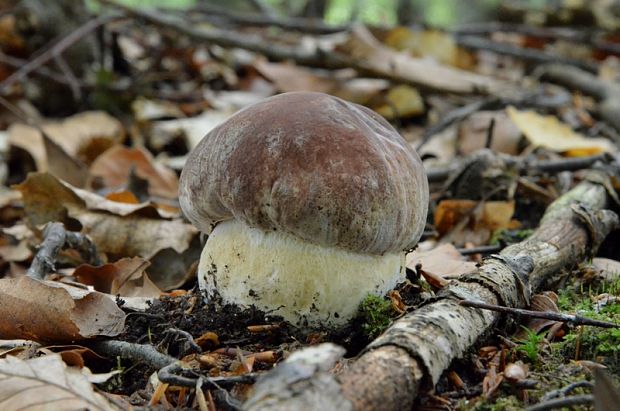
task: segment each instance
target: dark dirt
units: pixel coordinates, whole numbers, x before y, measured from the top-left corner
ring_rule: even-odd
[[[346,347],[348,356],[355,356],[369,341],[364,334],[360,320],[354,320],[350,326],[337,332],[324,329],[298,328],[285,322],[279,317],[265,313],[253,307],[243,308],[233,305],[222,305],[219,301],[206,302],[197,291],[192,290],[183,295],[162,297],[153,303],[146,312],[128,312],[125,333],[115,339],[140,344],[153,344],[160,351],[176,358],[183,358],[191,363],[192,353],[185,337],[169,330],[180,330],[188,332],[196,340],[206,333],[214,333],[202,347],[204,353],[217,353],[220,359],[226,357],[213,368],[200,367],[200,372],[208,376],[233,375],[239,366],[238,356],[234,353],[240,351],[245,355],[273,350],[277,362],[287,357],[289,353],[304,346],[327,342],[332,342]],[[122,381],[113,391],[120,394],[130,395],[145,388],[149,377],[156,370],[146,364],[132,364],[128,362],[121,365],[125,368]],[[253,371],[259,372],[273,368],[273,363],[255,361]],[[267,330],[256,332],[247,327],[267,325]]]

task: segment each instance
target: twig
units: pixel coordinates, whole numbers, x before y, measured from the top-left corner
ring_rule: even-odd
[[[175,358],[160,352],[152,345],[147,345],[137,344],[121,341],[107,340],[109,341],[100,341],[89,345],[93,350],[107,357],[119,357],[131,360],[131,361],[145,363],[155,369],[160,369],[179,361]]]
[[[277,60],[284,60],[291,59],[301,64],[316,65],[318,57],[316,50],[306,50],[298,47],[284,46],[269,43],[259,36],[247,35],[234,31],[215,28],[199,28],[193,25],[186,24],[185,20],[171,14],[164,14],[154,10],[136,9],[126,6],[111,0],[100,0],[100,3],[117,8],[130,15],[148,21],[149,23],[168,27],[188,36],[192,38],[217,44],[223,47],[237,47],[263,54],[269,58]]]
[[[34,258],[32,263],[27,272],[27,275],[32,278],[38,279],[42,279],[50,272],[54,271],[56,257],[58,253],[62,248],[65,243],[66,232],[62,223],[55,222],[47,224],[43,232],[44,240]]]
[[[118,13],[101,15],[90,20],[58,41],[54,46],[46,50],[23,66],[0,83],[0,93],[5,93],[8,88],[16,82],[21,80],[33,71],[45,64],[56,56],[60,54],[77,42],[83,39],[89,33],[103,25],[119,18]]]
[[[192,336],[189,332],[175,328],[170,328],[165,331],[166,338],[170,339],[172,335],[178,336],[185,340],[184,348],[183,346],[185,352],[194,353],[202,353],[202,348],[197,344]]]
[[[517,157],[511,158],[507,161],[512,164],[516,164],[518,169],[522,172],[536,170],[540,172],[555,173],[563,171],[575,171],[588,168],[595,164],[598,161],[604,161],[608,158],[606,154],[593,155],[593,156],[574,158],[563,158],[555,160],[544,160],[528,161]],[[427,175],[429,182],[439,182],[448,178],[451,174],[459,169],[459,165],[452,165],[445,167],[431,168],[427,170]]]
[[[77,101],[81,100],[82,95],[79,83],[75,75],[63,57],[59,53],[53,57],[56,63],[63,73],[71,90],[74,100]]]
[[[262,15],[243,13],[234,13],[227,9],[207,3],[201,3],[191,9],[208,15],[216,14],[224,18],[244,25],[261,26],[272,26],[284,29],[319,34],[328,34],[340,32],[348,30],[350,27],[345,25],[339,26],[328,25],[323,23],[322,20],[295,17],[281,18],[274,17],[273,15]]]
[[[475,36],[462,36],[456,38],[456,43],[463,47],[473,49],[490,51],[499,54],[507,55],[536,63],[555,63],[563,65],[573,66],[581,68],[591,72],[596,72],[598,66],[591,62],[565,57],[550,53],[528,48],[524,48],[505,43],[501,43]]]
[[[179,362],[174,362],[160,369],[158,373],[159,380],[170,385],[193,388],[196,386],[196,382],[198,378],[202,379],[202,389],[220,389],[238,384],[253,384],[258,377],[258,373],[251,373],[233,376],[215,377],[207,377],[181,366]],[[191,378],[179,374],[183,373],[191,375]]]
[[[591,389],[595,386],[591,381],[584,380],[580,381],[577,381],[569,384],[563,388],[550,391],[548,393],[544,394],[540,401],[543,403],[554,398],[559,397],[564,397],[574,390],[578,388],[586,387]]]
[[[593,395],[587,394],[585,395],[578,395],[567,397],[555,399],[545,402],[537,404],[533,406],[527,408],[526,411],[546,411],[566,407],[570,407],[578,405],[589,405],[593,404],[594,400]]]
[[[41,76],[49,79],[61,84],[70,85],[66,77],[46,67],[42,66],[33,70],[33,73],[37,74]],[[0,51],[0,62],[14,68],[18,68],[22,67],[27,64],[27,60],[22,59],[12,56],[6,55]],[[84,85],[81,82],[80,86]]]
[[[62,223],[56,222],[52,222],[47,224],[43,232],[44,239],[27,272],[28,276],[38,279],[43,279],[45,275],[55,270],[55,262],[57,255],[62,248],[67,247],[78,250],[80,254],[86,261],[95,265],[99,265],[100,263],[95,246],[89,238],[83,234],[67,231]]]
[[[576,325],[586,325],[604,328],[620,328],[620,324],[616,324],[608,322],[596,320],[581,316],[558,313],[536,311],[502,306],[467,300],[463,300],[458,303],[463,306],[483,309],[505,313],[509,314],[535,318],[549,319],[550,320],[570,323]]]
[[[502,246],[498,244],[494,245],[488,245],[469,248],[458,248],[459,253],[464,256],[476,254],[487,254],[494,253],[501,250]]]

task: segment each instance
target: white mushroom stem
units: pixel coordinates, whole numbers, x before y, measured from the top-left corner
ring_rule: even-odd
[[[256,229],[236,220],[228,220],[217,225],[211,234],[202,253],[198,271],[200,286],[212,297],[217,289],[224,302],[245,305],[254,305],[258,308],[283,317],[287,321],[297,324],[328,324],[337,325],[344,324],[356,314],[359,305],[368,294],[383,295],[404,279],[404,253],[394,253],[382,255],[360,254],[339,248],[322,246],[305,241],[286,233]]]

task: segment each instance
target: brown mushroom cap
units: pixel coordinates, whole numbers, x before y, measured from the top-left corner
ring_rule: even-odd
[[[240,111],[210,132],[190,154],[180,178],[180,201],[183,211],[193,224],[206,231],[216,222],[234,218],[256,228],[286,232],[307,241],[326,246],[335,246],[361,253],[381,254],[413,248],[422,234],[426,219],[428,198],[428,182],[418,155],[388,122],[369,109],[326,94],[310,92],[293,92],[275,96]]]

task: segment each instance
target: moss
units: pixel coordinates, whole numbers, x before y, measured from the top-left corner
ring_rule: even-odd
[[[603,328],[586,326],[572,328],[564,338],[562,342],[557,344],[557,348],[561,354],[569,358],[580,360],[588,360],[602,363],[609,367],[611,372],[616,373],[620,372],[620,328]],[[593,298],[598,295],[605,293],[611,296],[620,294],[620,280],[600,283],[562,291],[559,296],[558,305],[560,309],[585,317],[613,323],[620,324],[620,304],[616,302],[610,302],[606,304],[597,303]]]
[[[390,324],[393,311],[391,302],[383,297],[373,295],[369,295],[361,302],[359,310],[359,316],[362,322],[362,327],[364,332],[369,339],[374,338],[383,332]]]
[[[465,403],[459,404],[458,410],[459,409],[471,411],[520,411],[524,409],[523,403],[519,399],[513,395],[505,396],[498,397],[494,400],[484,400],[475,402],[472,406]]]

